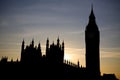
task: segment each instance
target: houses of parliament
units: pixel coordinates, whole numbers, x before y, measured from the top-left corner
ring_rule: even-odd
[[[85,30],[85,43],[86,51],[85,55],[86,61],[86,67],[82,67],[81,68],[80,63],[78,60],[78,64],[71,63],[70,61],[64,60],[64,51],[65,45],[64,40],[61,44],[58,36],[57,43],[52,42],[54,43],[50,44],[49,42],[49,38],[47,38],[46,43],[46,50],[45,55],[42,55],[41,46],[39,42],[38,46],[36,46],[34,44],[34,40],[31,41],[30,45],[25,46],[25,42],[24,40],[22,41],[21,50],[21,54],[20,61],[12,61],[8,62],[7,59],[8,58],[2,58],[0,62],[0,67],[1,77],[3,76],[7,76],[5,77],[3,78],[7,78],[8,74],[10,77],[8,78],[13,79],[17,79],[16,78],[12,76],[16,76],[18,80],[19,79],[36,79],[43,80],[47,79],[52,80],[90,80],[118,80],[115,76],[114,74],[105,74],[102,76],[101,77],[100,68],[100,50],[99,52],[100,46],[100,32],[96,23],[95,16],[92,8],[89,16],[89,20]]]

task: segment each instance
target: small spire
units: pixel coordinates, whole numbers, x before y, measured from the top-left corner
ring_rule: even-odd
[[[49,46],[49,38],[47,36],[46,45],[46,53],[47,53]]]
[[[64,39],[62,43],[62,47],[64,50]]]
[[[59,35],[57,41],[57,46],[59,46],[60,40],[59,39]]]
[[[32,40],[31,46],[32,45],[33,48],[34,46],[34,37]]]
[[[25,42],[23,38],[22,45],[23,49],[24,48]]]
[[[49,38],[47,36],[46,45],[46,56],[48,56],[49,50]]]
[[[58,35],[57,41],[59,41],[59,37]]]
[[[40,53],[41,56],[41,48],[40,41],[38,45],[38,50]]]
[[[93,4],[91,4],[91,12],[89,18],[89,20],[95,20],[95,18],[93,8]]]
[[[46,43],[47,46],[45,47],[49,46],[49,38],[47,38]]]
[[[40,48],[40,42],[39,40],[38,48]]]
[[[46,43],[48,46],[49,44],[49,38],[47,38]]]

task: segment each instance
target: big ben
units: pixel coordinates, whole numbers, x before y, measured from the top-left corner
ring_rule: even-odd
[[[90,80],[99,80],[100,78],[100,58],[99,53],[100,39],[100,33],[98,27],[96,23],[95,16],[93,11],[93,7],[92,6],[91,12],[89,17],[89,21],[87,27],[86,25],[85,34],[85,38],[86,52],[86,66],[87,74]]]

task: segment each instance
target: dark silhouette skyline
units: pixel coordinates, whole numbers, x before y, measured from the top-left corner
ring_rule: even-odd
[[[47,79],[49,76],[49,79],[58,80],[56,79],[65,80],[117,80],[117,79],[114,74],[105,74],[102,76],[101,77],[100,70],[100,58],[99,54],[100,34],[99,30],[95,21],[95,16],[92,7],[91,12],[89,18],[89,22],[87,26],[86,25],[85,35],[86,53],[86,67],[81,67],[79,62],[79,60],[77,65],[76,65],[68,61],[64,60],[64,50],[65,46],[64,41],[60,45],[60,40],[58,36],[57,42],[55,45],[54,41],[50,46],[49,41],[49,40],[47,37],[46,44],[46,55],[43,55],[42,57],[41,46],[39,42],[38,47],[34,46],[34,41],[33,39],[29,46],[28,44],[25,48],[25,43],[24,39],[22,42],[21,49],[21,57],[20,61],[15,61],[15,62],[11,60],[11,62],[7,62],[7,58],[3,58],[0,63],[1,69],[1,71],[5,72],[6,74],[9,70],[9,72],[18,73],[17,78],[19,75],[21,76],[21,79],[27,78],[42,79]],[[3,73],[2,75],[8,75]],[[38,73],[40,74],[37,74]]]

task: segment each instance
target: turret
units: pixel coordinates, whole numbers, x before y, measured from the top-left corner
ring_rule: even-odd
[[[22,45],[22,49],[20,50],[24,51],[24,47],[25,43],[23,38]]]
[[[34,47],[34,39],[32,39],[31,46]]]
[[[57,46],[59,47],[60,44],[59,35],[57,41]]]
[[[49,39],[47,37],[46,44],[46,56],[48,56],[49,52]]]
[[[21,59],[20,60],[22,61],[24,53],[24,49],[25,43],[23,38],[21,49]]]
[[[38,45],[38,52],[40,56],[41,58],[42,56],[42,55],[40,43]]]

